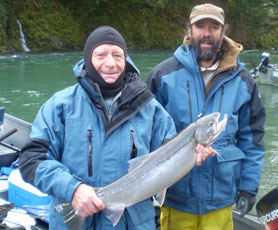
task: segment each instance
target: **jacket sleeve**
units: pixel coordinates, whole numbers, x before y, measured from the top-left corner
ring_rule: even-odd
[[[172,138],[176,135],[176,131],[173,119],[171,117],[163,107],[154,99],[152,99],[156,102],[157,106],[155,115],[153,119],[154,119],[152,135],[151,142],[151,151],[153,151],[160,147],[163,143],[167,142],[168,140]]]
[[[161,87],[162,79],[165,74],[166,70],[165,72],[164,62],[162,62],[154,68],[153,69],[145,81],[149,89],[154,95],[157,101],[163,106],[167,105],[166,104],[165,100],[163,97],[163,93]]]
[[[242,161],[241,175],[239,183],[238,190],[244,190],[251,193],[255,195],[258,191],[259,185],[264,163],[265,149],[263,138],[264,136],[264,124],[266,116],[264,107],[261,99],[259,93],[258,89],[252,78],[248,77],[246,81],[250,98],[249,102],[242,106],[239,112],[239,129],[237,135],[237,144],[240,149],[245,153],[245,157]]]
[[[155,94],[159,85],[159,81],[155,79],[158,79],[159,77],[157,72],[154,68],[150,73],[145,81],[145,82],[152,93]]]
[[[64,132],[63,105],[55,102],[58,99],[54,96],[44,104],[37,115],[33,124],[32,125],[32,130],[30,136],[31,141],[25,145],[20,153],[19,168],[24,180],[34,185],[43,192],[71,203],[71,201],[73,194],[76,188],[81,182],[81,180],[70,173],[68,168],[63,165],[60,161],[63,150],[64,138]]]

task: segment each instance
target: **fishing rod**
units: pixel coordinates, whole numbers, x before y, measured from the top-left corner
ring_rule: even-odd
[[[18,131],[16,128],[14,128],[5,133],[0,136],[0,145],[1,145],[5,147],[13,150],[18,152],[19,151],[21,150],[13,146],[3,143],[3,141]]]

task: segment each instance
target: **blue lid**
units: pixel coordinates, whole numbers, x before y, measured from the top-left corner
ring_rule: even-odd
[[[5,110],[5,107],[0,107],[0,125],[4,124],[3,123]]]

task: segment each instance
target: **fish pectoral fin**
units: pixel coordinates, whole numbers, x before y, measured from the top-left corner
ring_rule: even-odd
[[[158,202],[161,208],[163,204],[165,199],[166,192],[166,188],[164,189],[159,193],[154,196],[155,198]]]
[[[132,170],[134,168],[140,164],[141,164],[142,161],[148,157],[149,157],[149,154],[145,154],[145,155],[140,156],[132,159],[128,161],[129,165],[129,167],[128,171]]]
[[[125,209],[124,205],[123,207],[119,207],[111,209],[112,208],[105,208],[103,211],[108,219],[111,221],[113,226],[116,226],[120,219]]]

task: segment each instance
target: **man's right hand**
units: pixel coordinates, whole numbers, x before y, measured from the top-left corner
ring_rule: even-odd
[[[83,216],[86,217],[98,212],[104,209],[105,207],[104,203],[98,198],[96,194],[94,189],[90,186],[84,184],[80,184],[75,191],[73,196],[72,203],[73,208],[77,211]]]
[[[218,153],[210,146],[206,147],[203,145],[199,143],[198,143],[195,149],[195,150],[197,154],[196,161],[195,165],[197,166],[201,166],[202,162],[203,162],[210,156],[214,156]]]

